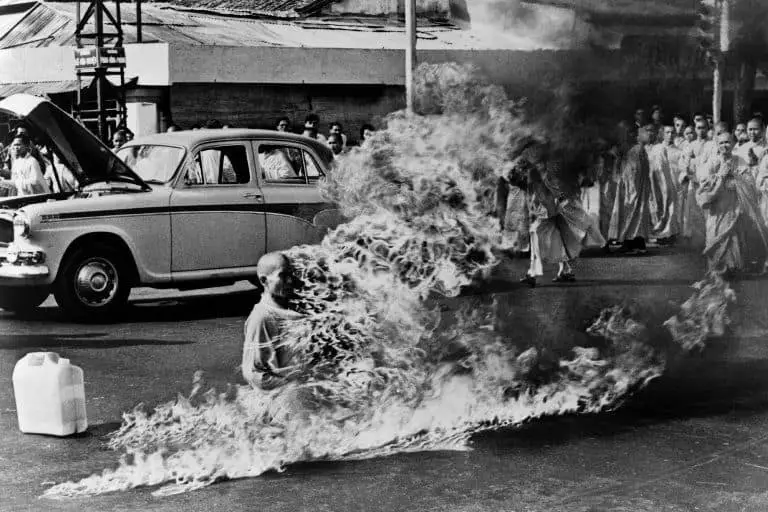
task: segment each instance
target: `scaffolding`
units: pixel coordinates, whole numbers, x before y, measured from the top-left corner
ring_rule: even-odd
[[[120,0],[114,0],[114,16],[103,0],[89,0],[85,12],[81,14],[81,0],[77,0],[76,11],[76,69],[79,85],[74,113],[77,119],[94,132],[105,142],[109,140],[112,130],[126,124],[125,77],[125,51],[123,45],[123,32],[121,24]],[[91,94],[88,99],[83,91],[83,80],[87,81],[89,93],[95,88],[95,100]],[[107,77],[117,77],[119,86],[114,87]]]

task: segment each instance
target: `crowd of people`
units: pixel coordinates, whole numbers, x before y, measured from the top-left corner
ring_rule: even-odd
[[[47,147],[34,141],[26,127],[21,125],[10,131],[5,144],[0,142],[0,197],[19,196],[71,191],[77,188],[76,179]],[[320,117],[316,114],[311,112],[305,119],[302,135],[319,140],[328,145],[335,155],[347,152],[351,143],[344,131],[342,123],[336,121],[329,124],[329,133],[325,135],[319,132]],[[112,134],[108,144],[115,152],[134,138],[133,132],[125,126],[119,126]],[[213,118],[202,125],[194,125],[191,130],[208,129],[227,129],[232,127]],[[361,144],[375,132],[373,125],[366,123],[361,128],[359,138]],[[277,131],[291,132],[291,122],[288,117],[281,117],[275,125]],[[181,131],[181,126],[173,124],[167,128],[168,132]]]
[[[329,146],[335,155],[346,153],[352,142],[344,131],[343,124],[338,121],[330,122],[328,135],[319,132],[320,118],[316,113],[310,113],[305,118],[302,130],[300,134],[323,142]],[[204,125],[194,124],[190,130],[211,129],[229,129],[231,125],[223,124],[217,120],[213,119],[208,121]],[[371,137],[375,131],[375,127],[369,123],[364,123],[360,129],[358,142],[361,144]],[[275,125],[275,130],[283,132],[293,132],[291,120],[286,116],[282,116]],[[181,127],[176,124],[171,124],[166,131],[171,132],[182,131]]]
[[[619,246],[618,253],[631,255],[646,253],[648,241],[664,245],[682,244],[702,247],[710,269],[728,275],[745,272],[764,273],[768,268],[768,162],[765,124],[759,114],[731,131],[725,122],[714,123],[703,114],[695,114],[689,120],[679,113],[667,124],[660,107],[653,106],[651,120],[646,120],[644,109],[637,109],[633,123],[620,122],[613,145],[603,141],[587,169],[579,173],[580,194],[559,194],[549,175],[547,158],[524,155],[523,160],[531,168],[523,181],[507,178],[500,181],[501,194],[497,211],[504,230],[528,231],[529,238],[521,243],[522,249],[530,251],[531,265],[523,281],[535,287],[535,278],[542,275],[542,262],[558,263],[560,267],[554,281],[570,281],[575,279],[569,265],[583,247],[601,244],[604,251],[611,252],[611,245]],[[506,223],[508,212],[520,206],[507,203],[508,190],[516,186],[525,191],[523,222],[513,225]]]

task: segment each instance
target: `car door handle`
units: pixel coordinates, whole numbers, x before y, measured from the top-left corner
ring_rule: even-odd
[[[253,192],[246,192],[248,193],[244,193],[243,196],[244,198],[255,199],[260,199],[263,197],[262,194]]]

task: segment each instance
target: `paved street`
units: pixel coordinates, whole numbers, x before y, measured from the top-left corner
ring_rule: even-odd
[[[119,511],[123,510],[246,511],[440,511],[768,511],[768,316],[766,310],[768,279],[737,282],[736,336],[713,345],[706,353],[671,362],[669,372],[616,412],[590,416],[571,416],[532,422],[520,428],[485,434],[474,439],[472,451],[413,454],[358,462],[301,464],[282,473],[223,483],[185,495],[155,499],[146,488],[87,499],[52,501],[38,498],[51,482],[80,478],[116,464],[116,453],[104,449],[104,435],[118,427],[122,413],[140,402],[155,404],[189,391],[194,370],[205,370],[209,383],[218,387],[237,379],[243,320],[255,298],[250,285],[191,293],[138,290],[127,318],[115,325],[79,325],[63,322],[52,300],[32,318],[19,319],[0,311],[0,510]],[[488,293],[496,293],[501,305],[501,322],[521,344],[564,348],[579,343],[586,324],[602,307],[627,300],[645,303],[649,321],[663,321],[691,292],[688,285],[704,274],[703,262],[698,256],[659,248],[646,257],[593,257],[578,261],[578,283],[557,286],[546,280],[533,291],[516,284],[526,262],[506,261],[483,292],[446,302],[450,305],[463,301],[488,302]],[[85,369],[89,429],[86,434],[66,440],[18,433],[11,381],[13,366],[26,352],[53,350]]]

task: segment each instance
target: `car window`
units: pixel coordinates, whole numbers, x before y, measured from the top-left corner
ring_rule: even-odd
[[[321,167],[317,163],[315,159],[308,151],[302,150],[304,163],[306,174],[309,179],[318,178],[325,175],[324,174]]]
[[[156,183],[165,183],[171,180],[185,154],[185,149],[177,147],[145,144],[120,148],[117,153],[119,157],[141,177],[144,181]]]
[[[231,146],[222,146],[205,148],[197,153],[193,161],[187,166],[185,180],[188,185],[201,185],[242,184],[250,182],[250,174],[246,148],[242,145],[235,145]]]
[[[286,145],[278,144],[260,144],[258,148],[258,158],[263,180],[291,183],[306,183],[303,151],[298,148]]]

